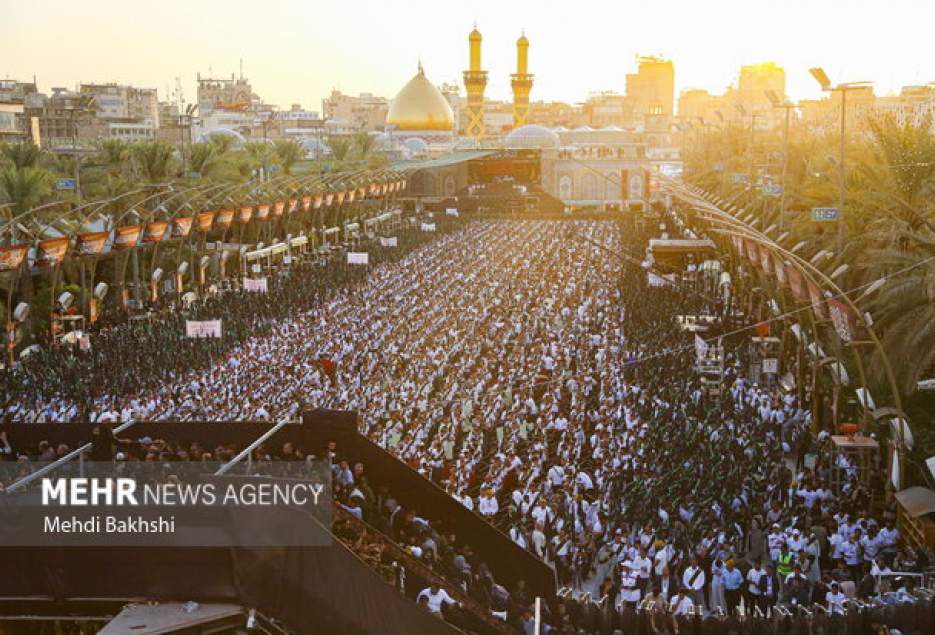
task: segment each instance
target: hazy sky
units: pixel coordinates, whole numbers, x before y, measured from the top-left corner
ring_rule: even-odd
[[[31,0],[0,0],[0,76],[25,80],[37,75],[42,90],[84,82],[114,81],[159,89],[161,100],[180,77],[186,99],[194,101],[196,72],[230,77],[243,57],[245,74],[261,97],[284,108],[296,102],[316,111],[332,87],[353,95],[365,91],[391,98],[414,73],[420,57],[432,82],[458,81],[467,65],[467,36],[475,19],[483,36],[483,65],[489,72],[488,97],[509,98],[509,76],[515,65],[515,41],[523,28],[530,40],[530,71],[536,75],[531,99],[582,101],[591,90],[624,91],[624,74],[634,71],[636,54],[661,54],[675,61],[677,91],[692,86],[719,91],[734,81],[740,64],[773,60],[786,67],[788,92],[794,99],[819,96],[820,91],[806,69],[822,64],[833,81],[874,80],[881,95],[905,85],[935,81],[935,0],[637,0],[478,0],[472,4],[445,0],[343,0],[323,2],[312,0]]]

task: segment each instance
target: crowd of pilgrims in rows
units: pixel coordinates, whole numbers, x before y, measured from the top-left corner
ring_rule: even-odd
[[[753,331],[725,333],[726,375],[719,395],[704,390],[693,368],[694,345],[675,316],[719,312],[719,301],[674,285],[655,288],[625,256],[642,252],[648,237],[630,221],[441,221],[437,235],[403,231],[398,249],[371,246],[371,267],[301,265],[271,284],[269,295],[249,294],[199,304],[194,317],[223,318],[225,337],[220,340],[185,340],[179,319],[111,328],[96,336],[92,352],[73,355],[42,351],[4,382],[7,421],[270,420],[293,416],[306,406],[358,411],[360,431],[554,568],[560,584],[618,605],[635,606],[648,598],[677,613],[699,605],[708,610],[816,602],[841,612],[848,597],[873,597],[889,590],[877,573],[925,568],[925,554],[905,549],[888,510],[879,504],[882,485],[845,461],[827,463],[828,432],[814,433],[807,398],[747,380],[743,344]],[[359,515],[388,516],[385,501],[357,486],[353,470],[335,463],[335,486],[342,503]],[[426,555],[425,532],[395,532],[412,554]],[[891,589],[909,599],[908,578]]]

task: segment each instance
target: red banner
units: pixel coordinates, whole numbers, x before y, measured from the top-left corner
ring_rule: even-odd
[[[90,232],[78,233],[76,237],[76,251],[81,255],[96,255],[101,254],[109,236],[109,232],[104,231],[102,232]]]
[[[336,193],[336,202],[339,206],[343,204],[346,196],[346,193],[343,191],[341,191]]]
[[[149,222],[147,225],[143,241],[149,243],[157,243],[162,241],[166,234],[169,225],[168,221],[162,220]]]
[[[4,246],[0,247],[0,271],[10,271],[18,268],[25,259],[29,249],[29,244],[21,244],[12,246]]]
[[[812,307],[812,309],[817,319],[822,320],[828,318],[827,306],[821,289],[815,284],[809,280],[807,283],[808,292]]]
[[[137,244],[141,230],[141,225],[133,225],[116,228],[112,250],[125,250],[134,248]]]
[[[843,342],[850,342],[854,340],[858,325],[856,317],[850,307],[846,304],[836,299],[829,299],[827,302],[828,310],[836,331]]]
[[[174,220],[175,230],[175,236],[180,237],[187,237],[190,233],[193,222],[193,217],[179,217]]]
[[[208,211],[197,214],[197,226],[199,232],[206,232],[210,231],[212,226],[215,215],[215,211]]]
[[[230,227],[233,221],[234,215],[235,213],[233,209],[222,209],[218,211],[214,224],[218,229],[226,229]]]
[[[240,213],[237,220],[241,223],[248,223],[251,219],[253,215],[253,206],[244,206],[240,208]]]
[[[786,265],[785,271],[789,286],[794,298],[798,301],[803,301],[807,299],[807,295],[803,276],[796,265],[790,263]]]
[[[359,186],[357,190],[357,198],[362,199],[367,196],[367,188],[364,186]]]
[[[356,197],[356,189],[351,189],[353,190],[348,190],[345,195],[345,202],[348,203],[353,203]]]
[[[270,205],[263,204],[257,206],[254,218],[258,221],[264,221],[268,218],[270,210]]]
[[[369,192],[370,196],[378,196],[380,191],[380,185],[374,182],[369,184]]]
[[[310,196],[307,195],[302,197],[302,208],[304,212],[308,212],[310,210],[313,200],[314,199]]]
[[[38,245],[39,261],[43,264],[62,264],[69,244],[69,238],[65,237],[42,240]]]

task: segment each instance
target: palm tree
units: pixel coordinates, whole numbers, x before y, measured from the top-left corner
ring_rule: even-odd
[[[346,136],[330,135],[327,139],[327,144],[331,150],[334,160],[339,163],[345,161],[348,157],[353,146],[352,138]]]
[[[233,149],[237,142],[236,138],[228,134],[217,133],[210,136],[208,143],[214,147],[217,155],[223,155]]]
[[[917,383],[935,362],[935,234],[926,230],[923,232],[905,232],[903,236],[908,245],[906,249],[888,249],[868,252],[877,264],[878,273],[897,272],[913,267],[904,273],[892,276],[869,303],[875,320],[875,329],[882,333],[882,342],[890,360],[899,360],[896,370],[900,391],[907,395],[915,393]],[[918,263],[929,258],[924,265]]]
[[[14,217],[25,213],[43,201],[51,192],[54,178],[52,174],[44,169],[33,167],[8,167],[0,171],[0,190],[11,205]]]
[[[31,143],[22,142],[20,143],[10,143],[0,144],[0,154],[17,168],[32,168],[36,167],[42,155],[41,149],[37,146]]]
[[[206,176],[213,168],[217,166],[220,153],[216,144],[202,142],[191,145],[190,168],[201,177]]]
[[[355,136],[354,141],[361,159],[366,159],[375,146],[376,138],[364,130],[360,130]]]
[[[165,180],[173,171],[172,167],[174,150],[173,146],[167,143],[158,141],[133,144],[131,152],[134,164],[138,172],[151,183],[155,183]]]
[[[250,142],[244,145],[244,149],[251,160],[254,169],[261,167],[267,168],[273,157],[272,145],[262,142]]]
[[[129,143],[120,139],[106,139],[101,141],[100,146],[101,158],[107,167],[111,174],[119,174],[125,166],[129,153]]]
[[[305,156],[305,149],[302,144],[294,140],[277,140],[274,146],[275,152],[283,168],[285,174],[291,174],[291,169],[293,165]]]

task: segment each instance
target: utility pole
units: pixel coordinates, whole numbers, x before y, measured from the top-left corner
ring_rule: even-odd
[[[813,77],[821,86],[823,91],[831,93],[839,92],[841,96],[840,127],[839,170],[839,186],[837,248],[838,256],[842,253],[846,240],[846,230],[844,217],[846,197],[845,146],[846,136],[846,95],[849,90],[867,89],[872,86],[872,82],[864,81],[841,83],[837,85],[833,85],[824,70],[819,67],[808,69]]]

